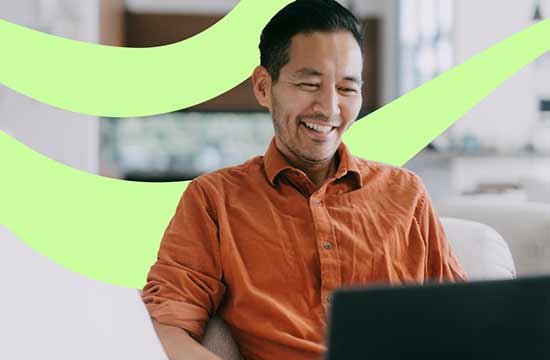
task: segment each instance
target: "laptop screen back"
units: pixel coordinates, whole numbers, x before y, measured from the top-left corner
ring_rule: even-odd
[[[550,359],[550,277],[452,284],[347,290],[337,291],[334,295],[330,318],[328,360],[350,359],[388,360],[397,359],[449,360],[454,359],[482,360],[491,359]]]

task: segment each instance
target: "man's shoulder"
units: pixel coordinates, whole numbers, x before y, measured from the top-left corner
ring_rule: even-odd
[[[364,183],[368,184],[370,181],[383,184],[390,186],[400,186],[410,190],[424,191],[424,185],[420,177],[410,170],[405,168],[391,165],[370,160],[354,157],[355,162],[358,167]]]
[[[222,190],[228,187],[240,186],[245,185],[249,182],[257,181],[263,174],[263,156],[256,156],[238,165],[225,167],[214,171],[202,174],[193,180],[204,189],[213,189]]]

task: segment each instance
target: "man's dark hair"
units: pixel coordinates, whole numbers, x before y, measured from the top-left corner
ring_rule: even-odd
[[[260,63],[267,69],[275,83],[278,79],[280,70],[289,60],[289,50],[292,37],[301,33],[347,31],[351,33],[357,41],[362,52],[363,34],[360,24],[351,12],[334,0],[296,0],[285,7],[274,16],[265,27],[262,32],[259,46],[261,59]]]

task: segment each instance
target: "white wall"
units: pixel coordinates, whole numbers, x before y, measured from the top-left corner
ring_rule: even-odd
[[[501,86],[493,93],[456,123],[452,130],[453,134],[459,137],[469,132],[478,136],[483,143],[489,144],[506,151],[525,146],[529,140],[537,115],[537,101],[533,83],[535,75],[532,66],[527,66]],[[531,24],[530,20],[533,14],[533,2],[524,0],[510,0],[506,1],[498,0],[455,0],[456,19],[455,30],[455,43],[457,64],[522,30],[526,28]],[[543,0],[543,14],[547,19],[550,15],[550,0]]]
[[[99,124],[97,118],[74,113],[40,103],[0,85],[0,130],[4,131],[33,149],[55,160],[78,169],[96,173],[98,169]],[[97,42],[98,36],[97,0],[80,0],[76,7],[72,1],[69,8],[79,20],[77,26],[71,29],[58,19],[49,30],[58,31],[62,35],[89,42]],[[4,19],[17,24],[33,28],[39,28],[38,1],[28,0],[0,1],[0,16]]]

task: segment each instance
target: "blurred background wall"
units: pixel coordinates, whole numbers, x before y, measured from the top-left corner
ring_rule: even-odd
[[[112,177],[151,181],[179,180],[193,177],[204,171],[235,164],[263,152],[272,134],[271,118],[255,103],[248,80],[230,92],[197,107],[161,116],[162,122],[157,117],[130,119],[104,119],[68,112],[37,102],[0,86],[0,128],[25,144],[51,158],[79,169]],[[365,62],[366,99],[362,114],[367,114],[496,43],[534,23],[536,10],[542,19],[550,16],[550,0],[512,0],[504,2],[496,0],[341,0],[367,27],[367,58]],[[550,178],[550,141],[545,100],[550,100],[550,63],[547,55],[512,77],[406,165],[421,175],[433,197],[439,199],[458,196],[494,196],[526,199],[528,184]],[[209,27],[231,10],[238,2],[234,0],[159,0],[155,1],[141,0],[21,0],[0,3],[0,18],[53,34],[84,41],[123,46],[153,46],[185,39]]]

